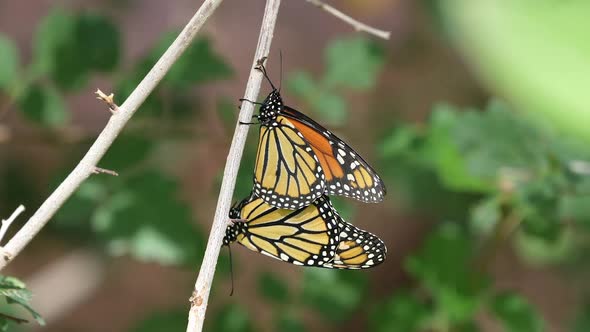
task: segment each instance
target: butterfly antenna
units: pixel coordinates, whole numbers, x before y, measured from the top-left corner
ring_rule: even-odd
[[[257,67],[260,71],[261,70],[264,76],[267,80],[273,89],[273,90],[277,90],[268,75],[266,69],[264,65],[264,61],[268,58],[265,57],[259,60],[258,59]]]
[[[282,51],[283,50],[279,49],[280,63],[280,74],[279,89],[279,93],[281,92],[283,76],[283,64]]]
[[[229,255],[230,271],[231,287],[230,296],[233,296],[234,288],[234,284],[233,269],[232,256],[231,249],[231,245],[228,245]]]

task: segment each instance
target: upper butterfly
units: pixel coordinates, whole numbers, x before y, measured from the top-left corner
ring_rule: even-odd
[[[259,120],[260,128],[259,142],[254,173],[254,193],[275,208],[296,209],[309,205],[323,194],[347,196],[368,203],[376,203],[382,201],[386,191],[384,184],[373,168],[346,143],[312,119],[294,109],[284,105],[280,92],[274,87],[261,62],[257,68],[261,70],[273,89],[260,106],[259,115],[253,116]]]

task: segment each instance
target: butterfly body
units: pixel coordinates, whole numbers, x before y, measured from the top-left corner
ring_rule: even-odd
[[[328,130],[309,117],[298,111],[285,105],[278,90],[274,88],[261,105],[258,117],[260,125],[260,132],[254,179],[254,193],[273,207],[291,209],[297,209],[308,205],[323,194],[349,197],[368,203],[376,203],[382,201],[386,191],[384,184],[373,168],[346,143]]]
[[[244,200],[230,211],[230,219],[239,220],[228,226],[223,242],[226,246],[235,241],[251,250],[296,265],[343,269],[362,269],[372,267],[381,263],[385,259],[386,248],[383,242],[377,237],[348,223],[341,218],[334,209],[327,196],[322,196],[310,205],[297,210],[277,209],[264,202],[260,197],[252,196]]]

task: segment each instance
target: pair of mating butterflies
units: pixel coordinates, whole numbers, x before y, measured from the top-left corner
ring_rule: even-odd
[[[382,201],[386,191],[383,182],[370,165],[341,139],[307,116],[283,104],[280,89],[276,89],[269,78],[263,65],[260,61],[257,68],[261,70],[273,89],[261,105],[259,115],[255,116],[259,121],[260,129],[258,149],[254,173],[254,188],[252,194],[231,209],[230,216],[233,222],[227,229],[223,242],[226,246],[235,241],[254,251],[297,265],[344,269],[360,269],[375,266],[385,260],[386,248],[382,240],[370,233],[356,227],[342,219],[332,205],[327,195],[336,195],[354,198],[362,202],[375,203]]]

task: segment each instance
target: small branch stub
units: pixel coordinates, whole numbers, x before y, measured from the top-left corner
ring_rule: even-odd
[[[99,89],[95,92],[97,95],[97,99],[102,101],[106,103],[109,107],[109,110],[114,114],[118,112],[119,110],[118,106],[114,101],[114,94],[112,93],[108,96]]]
[[[95,174],[106,174],[114,176],[118,176],[119,174],[116,172],[112,170],[102,168],[98,167],[94,167],[93,172]]]

